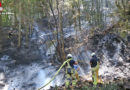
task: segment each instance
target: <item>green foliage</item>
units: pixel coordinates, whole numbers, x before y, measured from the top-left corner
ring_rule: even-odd
[[[99,86],[95,87],[97,86],[90,87],[92,86],[86,86],[82,87],[82,89],[80,90],[120,90],[119,86],[115,84],[106,84],[101,87],[97,87]]]
[[[114,84],[107,84],[105,85],[99,89],[103,90],[116,90],[120,89],[118,85]]]
[[[119,23],[118,21],[119,25],[120,31],[119,29],[120,35],[123,39],[124,38],[127,36],[130,30],[130,1],[128,0],[116,0],[116,3],[115,1],[117,8],[117,10],[116,11],[119,18]]]
[[[106,5],[106,7],[111,7],[111,8],[115,7],[111,4],[112,2],[108,0],[67,0],[2,0],[2,2],[4,10],[3,14],[0,17],[0,22],[1,26],[13,26],[18,29],[18,24],[21,23],[22,27],[22,33],[23,31],[26,35],[26,39],[28,37],[29,33],[29,28],[31,25],[32,27],[35,20],[40,19],[44,17],[46,17],[51,21],[56,21],[55,26],[58,26],[59,22],[59,9],[61,9],[60,13],[61,12],[62,13],[65,25],[73,25],[74,23],[74,28],[75,26],[76,30],[80,30],[82,29],[82,21],[87,22],[88,22],[91,27],[92,25],[92,28],[104,28],[105,22],[106,22],[105,19],[107,16],[108,15],[105,15],[103,11],[104,5]],[[119,22],[119,26],[121,27],[123,31],[119,31],[122,37],[125,37],[129,30],[130,26],[130,8],[130,2],[127,0],[116,0],[116,4],[117,8],[116,15],[120,18]],[[56,31],[55,30],[54,34],[55,36],[60,32]],[[20,13],[20,9],[19,2],[21,5],[21,15]],[[93,34],[94,30],[92,29],[93,30],[89,33]],[[12,14],[7,14],[7,12],[14,13]],[[62,9],[60,8],[61,6],[62,8]],[[125,35],[124,33],[125,30]],[[64,26],[63,24],[62,26]],[[78,29],[77,28],[78,26]]]
[[[122,31],[121,33],[120,31],[120,35],[123,39],[124,38],[127,36],[127,32],[126,31]]]

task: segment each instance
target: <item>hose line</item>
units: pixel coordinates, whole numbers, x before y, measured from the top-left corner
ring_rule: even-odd
[[[69,59],[65,61],[58,70],[48,83],[47,83],[43,86],[38,89],[39,90],[40,90],[50,84],[55,78],[58,74],[65,64],[71,60],[72,59]]]

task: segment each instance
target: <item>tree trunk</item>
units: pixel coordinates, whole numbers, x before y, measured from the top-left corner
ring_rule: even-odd
[[[81,26],[80,13],[81,13],[80,10],[80,1],[78,0],[78,15],[79,27],[80,32],[81,30]]]
[[[65,58],[64,43],[64,39],[63,30],[63,23],[62,25],[63,21],[62,23],[63,16],[62,18],[62,13],[63,12],[59,11],[59,25],[60,37],[60,46],[61,46],[60,50],[61,54],[60,54],[62,62],[64,62]]]
[[[18,47],[22,46],[21,45],[21,2],[19,2],[19,25],[18,38]]]

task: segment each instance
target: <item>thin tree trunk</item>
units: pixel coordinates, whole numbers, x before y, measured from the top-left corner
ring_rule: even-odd
[[[80,32],[81,30],[81,26],[80,13],[81,13],[80,10],[80,1],[78,0],[78,13],[79,17],[78,15],[79,27]]]
[[[54,20],[55,22],[56,32],[57,30],[56,34],[57,32],[57,41],[59,41],[58,36],[58,28],[57,24],[58,26],[56,17],[54,13],[54,11],[52,5],[52,0],[48,0],[49,6],[53,15]]]
[[[22,46],[21,45],[21,2],[19,2],[19,26],[18,39],[18,47]]]
[[[62,23],[63,16],[62,18],[62,13],[63,12],[59,11],[59,25],[60,37],[60,44],[61,48],[60,49],[61,53],[60,57],[61,55],[62,62],[64,62],[65,58],[64,43],[64,39],[63,30],[63,23],[62,25],[63,21]]]

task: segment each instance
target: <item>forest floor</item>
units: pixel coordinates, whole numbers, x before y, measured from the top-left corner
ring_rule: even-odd
[[[102,82],[101,84],[100,80],[97,85],[98,86],[93,86],[92,81],[93,80],[85,80],[84,78],[80,77],[80,81],[76,84],[78,85],[74,87],[70,86],[70,87],[66,89],[64,85],[60,86],[56,87],[58,86],[52,87],[51,86],[50,90],[130,90],[130,79],[129,77],[126,81],[125,79],[121,81],[115,80],[114,82],[104,83]]]

